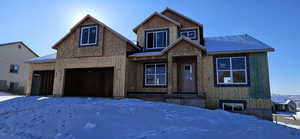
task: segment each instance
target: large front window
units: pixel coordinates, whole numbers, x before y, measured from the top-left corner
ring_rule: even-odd
[[[85,46],[96,45],[97,43],[98,28],[97,25],[88,25],[90,26],[85,26],[81,27],[80,40],[80,46]]]
[[[217,84],[220,85],[246,85],[248,84],[247,73],[247,60],[246,56],[241,56],[239,57],[220,57],[216,58],[216,70]]]
[[[144,75],[145,83],[144,81],[145,86],[164,86],[168,83],[166,83],[167,79],[166,74],[166,64],[162,63],[159,63],[155,64],[145,64],[144,71]]]
[[[155,31],[146,31],[145,34],[146,49],[158,49],[165,48],[167,45],[168,39],[167,35],[168,37],[168,30],[157,30]]]

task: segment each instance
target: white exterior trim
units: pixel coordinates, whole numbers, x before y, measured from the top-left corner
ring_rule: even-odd
[[[244,85],[248,84],[248,76],[246,75],[248,75],[247,71],[248,73],[247,68],[247,60],[246,56],[230,57],[230,56],[228,57],[224,57],[216,58],[216,70],[217,84],[220,85]],[[219,71],[229,71],[230,73],[230,77],[232,81],[231,83],[220,83],[219,80]],[[243,69],[232,69],[232,59],[235,58],[243,58],[244,60],[245,68]],[[244,71],[245,73],[245,82],[236,82],[238,83],[233,82],[233,72],[235,71]],[[230,66],[229,70],[219,70],[218,67],[218,60],[220,59],[229,59],[230,61]]]
[[[98,40],[98,34],[99,30],[98,32],[98,26],[96,25],[91,25],[87,26],[81,27],[80,36],[80,46],[81,46],[96,45]],[[90,29],[94,27],[96,27],[96,36],[95,34],[96,39],[95,37],[95,42],[93,43],[89,43],[90,39],[90,32],[91,30]],[[83,39],[82,41],[83,37],[83,30],[86,30],[84,29],[88,29],[88,36],[87,43],[85,44],[82,43]]]

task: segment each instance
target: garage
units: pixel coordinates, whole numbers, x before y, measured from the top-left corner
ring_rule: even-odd
[[[66,68],[65,73],[64,96],[84,96],[103,97],[112,97],[113,95],[113,77],[114,69],[112,68],[81,68],[79,69],[67,69]]]
[[[45,96],[52,95],[53,95],[53,91],[54,75],[54,70],[51,70],[47,71],[34,71],[32,77],[31,95]]]

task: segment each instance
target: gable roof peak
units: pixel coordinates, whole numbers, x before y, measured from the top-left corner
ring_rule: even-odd
[[[137,29],[144,24],[154,16],[158,16],[174,24],[178,26],[180,26],[182,25],[178,22],[160,13],[156,11],[148,17],[142,22],[133,29],[134,32],[137,33]]]
[[[198,22],[180,13],[168,7],[166,7],[163,11],[159,12],[164,15],[165,12],[169,11],[179,16],[184,18],[185,19],[190,21],[202,27],[203,27],[203,24],[201,24]]]
[[[113,33],[114,33],[123,40],[124,40],[130,44],[130,45],[136,49],[140,50],[140,48],[138,47],[131,41],[116,31],[115,31],[111,28],[103,23],[92,16],[88,14],[87,15],[71,28],[69,32],[57,42],[51,47],[54,49],[56,49],[58,45],[59,44],[75,31],[77,27],[81,25],[82,23],[88,19],[90,19],[94,21],[95,23],[99,24],[104,27],[108,30],[112,32]]]
[[[15,41],[17,42],[12,42],[0,44],[0,46],[5,46],[10,45],[19,44],[23,46],[28,50],[34,55],[37,57],[38,57],[40,56],[36,53],[29,47],[23,42],[21,41]]]
[[[184,36],[182,36],[179,38],[167,47],[161,51],[162,54],[167,53],[165,52],[169,51],[172,47],[177,46],[175,45],[182,41],[185,41],[193,45],[194,46],[195,46],[205,52],[206,52],[206,50],[201,44],[194,41]]]

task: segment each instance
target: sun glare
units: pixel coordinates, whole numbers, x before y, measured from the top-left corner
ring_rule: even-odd
[[[102,20],[104,20],[103,16],[100,16],[100,14],[94,11],[90,10],[88,11],[80,11],[76,13],[73,14],[70,18],[70,24],[74,25],[84,18],[86,15],[90,15],[96,18],[101,21]]]

